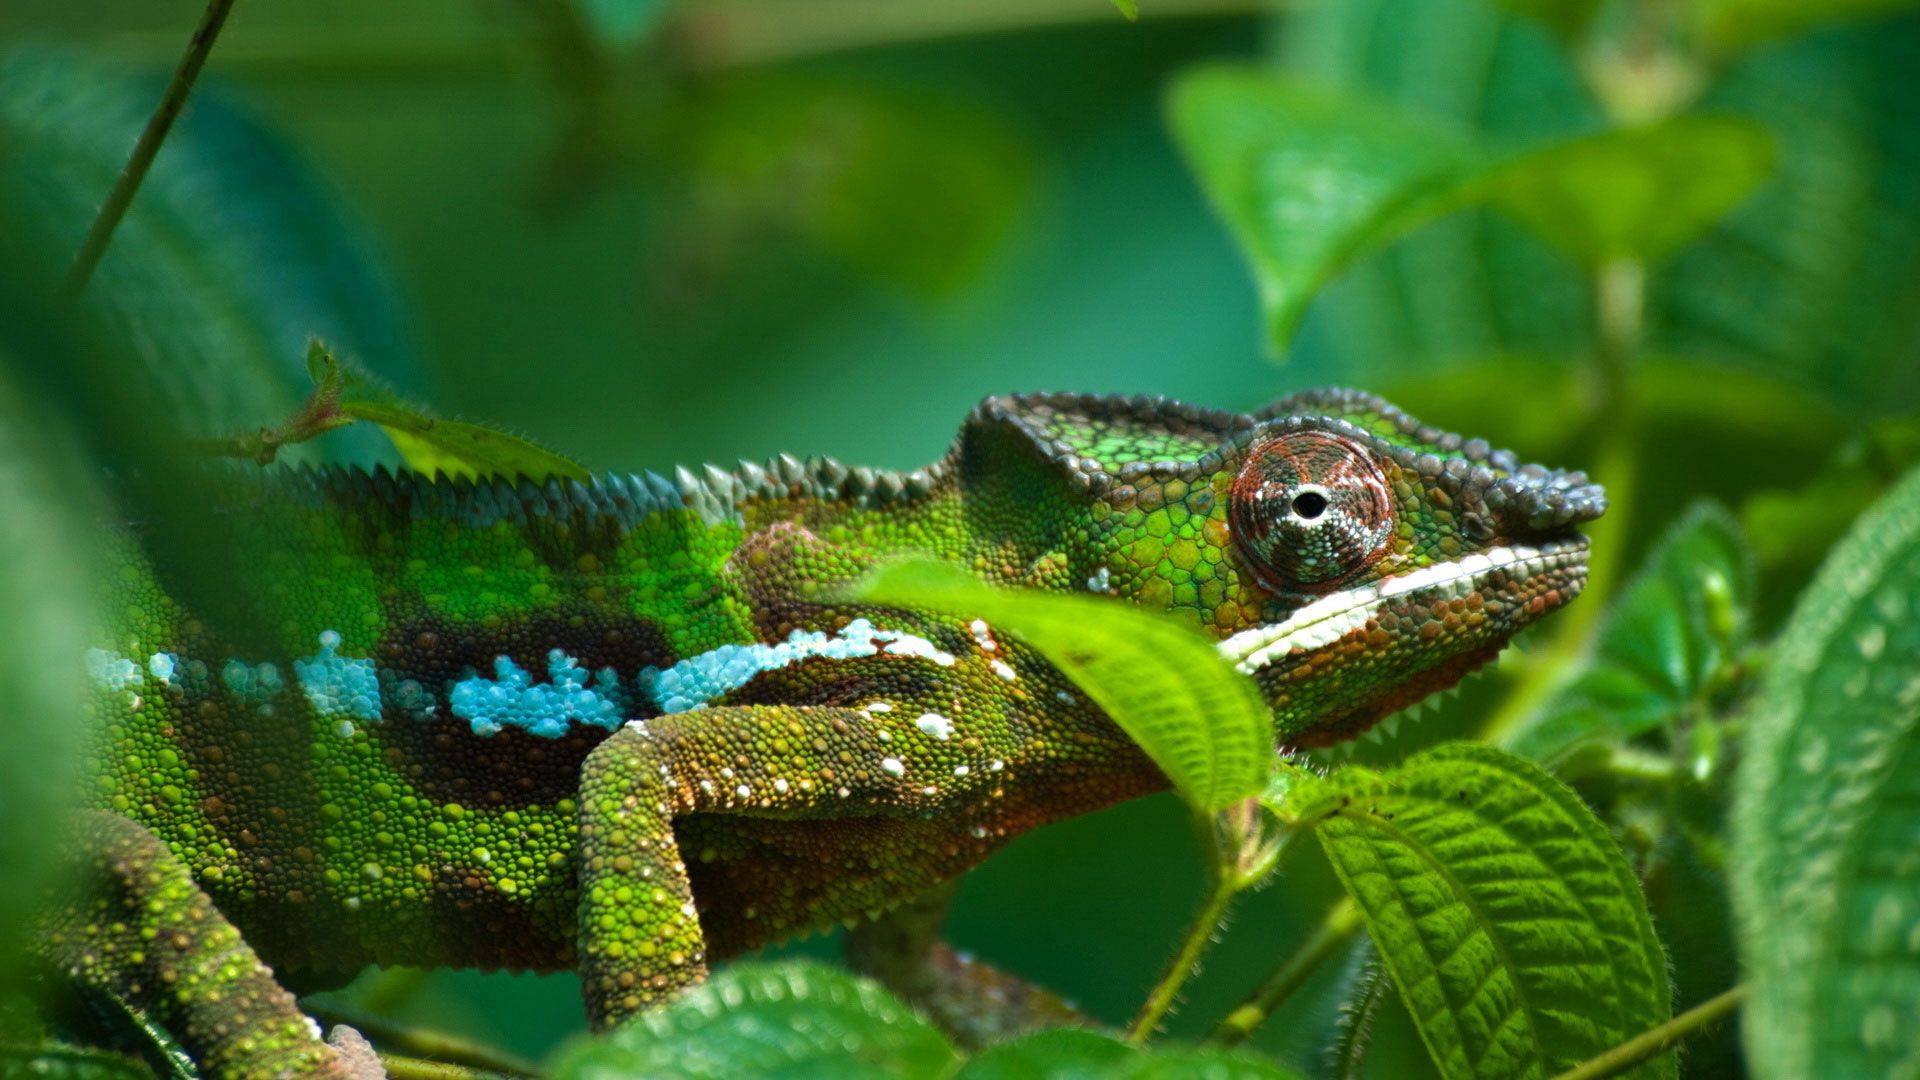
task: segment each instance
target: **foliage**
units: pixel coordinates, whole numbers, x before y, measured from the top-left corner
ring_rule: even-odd
[[[1275,811],[1313,823],[1335,871],[1361,908],[1371,938],[1443,1077],[1553,1076],[1668,1016],[1666,961],[1632,872],[1604,826],[1570,789],[1525,760],[1486,746],[1454,744],[1417,754],[1383,777],[1339,778],[1292,791]],[[1639,1076],[1673,1076],[1670,1054],[1636,1072]]]
[[[1742,920],[1742,952],[1756,985],[1745,1039],[1757,1076],[1782,1078],[1820,1071],[1851,1075],[1886,1074],[1909,1066],[1915,1049],[1902,1020],[1920,1006],[1920,960],[1916,960],[1912,838],[1920,820],[1912,794],[1920,783],[1920,758],[1912,757],[1920,673],[1920,624],[1913,612],[1920,591],[1920,471],[1914,471],[1860,521],[1834,551],[1783,631],[1759,694],[1748,712],[1748,759],[1741,768],[1732,836],[1733,882]]]
[[[1256,794],[1265,782],[1273,735],[1266,708],[1250,681],[1221,664],[1210,639],[1175,622],[1087,597],[1046,593],[994,592],[968,574],[934,562],[917,562],[886,567],[859,592],[864,599],[941,610],[984,619],[1023,638],[1073,679],[1143,748],[1197,812],[1214,813]]]
[[[1912,1064],[1907,1024],[1917,1006],[1911,743],[1920,675],[1920,427],[1920,120],[1909,84],[1920,31],[1910,0],[1340,1],[1200,24],[1184,0],[1060,12],[902,0],[825,6],[796,21],[771,4],[580,0],[417,39],[403,19],[330,59],[323,36],[266,9],[215,49],[217,81],[199,88],[84,294],[62,294],[65,266],[158,92],[108,24],[70,26],[81,45],[0,48],[0,619],[1,995],[8,993],[74,785],[96,525],[107,514],[140,519],[190,582],[218,591],[223,553],[157,491],[211,448],[245,459],[402,464],[424,471],[585,479],[577,461],[468,416],[489,415],[620,465],[789,448],[827,431],[848,456],[921,457],[962,397],[1044,382],[1134,385],[1255,402],[1271,377],[1239,359],[1255,334],[1312,380],[1381,384],[1414,414],[1594,472],[1613,505],[1596,527],[1590,594],[1440,713],[1324,774],[1275,757],[1259,697],[1196,629],[1092,599],[993,591],[938,565],[886,567],[866,596],[986,617],[1048,656],[1142,745],[1186,804],[1075,824],[1073,861],[1017,846],[962,897],[955,936],[1070,988],[1101,1025],[1121,1027],[1194,889],[1206,899],[1127,1034],[1050,1029],[968,1054],[880,987],[812,960],[746,961],[610,1037],[573,1036],[551,1063],[555,1076],[1281,1077],[1304,1074],[1546,1076],[1590,1061],[1644,1075],[1884,1073]],[[537,1056],[579,1026],[571,989],[411,978],[345,991],[367,1011],[452,1024]],[[79,1078],[147,1075],[145,1065],[10,1023],[0,1027],[0,1069]],[[1752,994],[1738,1039],[1690,1010],[1744,977]],[[1690,1045],[1613,1066],[1602,1055],[1667,1021]],[[1226,1013],[1250,1047],[1182,1046]],[[1078,876],[1108,865],[1127,924]],[[166,1057],[168,1033],[135,1016],[128,1042]],[[1245,296],[1207,209],[1252,272]],[[1187,821],[1198,823],[1205,882],[1190,879]],[[1048,923],[1033,900],[1073,906],[1073,919]],[[0,11],[0,37],[40,27]],[[1229,948],[1207,953],[1237,906]]]

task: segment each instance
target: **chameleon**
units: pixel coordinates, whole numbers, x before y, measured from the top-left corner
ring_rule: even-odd
[[[1157,398],[1047,394],[988,398],[971,412],[942,460],[911,472],[874,471],[819,458],[574,481],[459,479],[383,469],[231,466],[192,473],[168,501],[197,508],[197,573],[162,555],[143,522],[117,523],[85,680],[91,718],[82,819],[70,855],[85,887],[50,908],[36,947],[61,977],[143,1007],[215,1077],[362,1075],[301,1011],[285,984],[346,978],[367,964],[577,971],[590,1025],[605,1030],[673,998],[725,958],[841,921],[857,924],[848,955],[935,1005],[962,965],[929,938],[944,885],[1026,830],[1168,787],[1166,777],[1081,691],[1022,641],[976,618],[848,601],[845,587],[890,558],[938,557],[995,586],[1097,594],[1193,623],[1261,690],[1282,752],[1346,741],[1487,663],[1516,632],[1576,597],[1585,582],[1587,542],[1576,527],[1605,511],[1604,491],[1586,479],[1426,425],[1365,392],[1330,388],[1295,394],[1250,415]],[[1004,992],[1010,976],[973,974]]]

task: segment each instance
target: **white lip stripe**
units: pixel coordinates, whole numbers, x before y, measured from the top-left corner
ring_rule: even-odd
[[[1454,594],[1472,593],[1489,572],[1505,569],[1528,576],[1568,564],[1585,546],[1569,543],[1539,547],[1521,546],[1503,547],[1415,570],[1323,597],[1296,611],[1283,622],[1242,631],[1217,644],[1221,654],[1243,672],[1250,674],[1297,649],[1312,650],[1331,643],[1366,624],[1380,601],[1426,589],[1443,588]]]

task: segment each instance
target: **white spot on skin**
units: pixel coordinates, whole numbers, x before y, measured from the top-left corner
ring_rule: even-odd
[[[966,777],[970,772],[970,766],[963,764],[955,767],[952,773],[957,777]]]
[[[881,763],[882,770],[891,776],[898,777],[904,775],[905,769],[904,764],[897,758],[888,757],[883,759]]]
[[[1101,566],[1093,574],[1089,576],[1086,583],[1089,591],[1097,593],[1106,593],[1110,591],[1110,576],[1109,569],[1105,566]]]
[[[975,619],[970,624],[970,629],[978,645],[983,651],[990,652],[997,650],[997,643],[992,634],[990,627],[983,620]]]
[[[846,798],[850,796],[850,789],[843,786],[837,789],[838,796],[842,798]]]
[[[1074,695],[1064,690],[1060,690],[1055,692],[1055,698],[1060,702],[1067,705],[1072,705],[1078,703]]]
[[[749,785],[743,783],[738,786],[736,790],[736,795],[741,798],[748,798],[752,794]]]
[[[939,714],[929,712],[922,715],[915,721],[916,726],[924,733],[940,741],[948,741],[951,737],[954,725],[952,720]]]
[[[703,779],[699,782],[699,786],[703,793],[710,795],[714,793],[715,789],[714,784],[709,780]]]
[[[988,833],[984,826],[976,825],[970,829],[970,834],[977,839],[984,839]]]
[[[789,785],[787,780],[783,778],[776,778],[774,782],[774,787],[778,793],[784,794],[789,791]]]
[[[1011,665],[1003,660],[996,658],[990,662],[991,669],[1005,681],[1013,681],[1017,679],[1017,674]]]
[[[935,786],[930,785],[923,788],[922,791],[923,795],[931,796],[936,795],[938,790]]]
[[[893,707],[890,703],[882,701],[871,703],[863,707],[861,711],[871,713],[887,713],[892,711]]]
[[[891,733],[883,730],[878,735],[881,742],[891,742]]]

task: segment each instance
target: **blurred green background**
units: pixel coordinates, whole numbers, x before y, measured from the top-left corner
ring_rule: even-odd
[[[1252,280],[1165,128],[1162,97],[1170,76],[1203,60],[1265,61],[1417,111],[1507,149],[1596,129],[1603,115],[1549,26],[1484,0],[1375,0],[1269,5],[1238,0],[1147,0],[1132,24],[1101,0],[689,0],[678,6],[535,0],[299,0],[241,4],[95,287],[125,333],[99,350],[48,324],[42,280],[56,280],[201,11],[181,0],[8,0],[0,20],[0,350],[38,359],[21,370],[83,395],[103,378],[83,358],[123,350],[199,433],[235,432],[278,420],[305,392],[298,363],[310,332],[436,412],[504,425],[602,470],[820,453],[877,466],[912,467],[939,457],[967,409],[985,394],[1050,389],[1163,395],[1248,410],[1292,388],[1334,382],[1376,389],[1418,415],[1557,465],[1592,468],[1592,301],[1582,274],[1513,221],[1484,210],[1454,215],[1360,261],[1314,305],[1283,366],[1269,355]],[[1818,22],[1799,9],[1767,4],[1780,28],[1766,41],[1722,43],[1698,72],[1702,103],[1760,121],[1779,150],[1774,175],[1704,240],[1654,272],[1633,389],[1636,458],[1617,493],[1625,567],[1696,496],[1743,508],[1755,494],[1808,484],[1849,437],[1920,402],[1920,17]],[[1200,859],[1177,805],[1158,797],[1028,835],[966,880],[952,921],[953,940],[1118,1022],[1136,1009],[1201,895]],[[583,1025],[573,980],[464,973],[357,984],[379,1007],[538,1057]],[[1224,1012],[1329,905],[1333,887],[1317,853],[1304,852],[1241,909],[1171,1029],[1194,1035]],[[1655,894],[1655,910],[1677,959],[1681,1006],[1727,985],[1723,911]],[[1343,971],[1334,963],[1254,1043],[1309,1066],[1333,1022]],[[232,289],[177,272],[141,283],[140,246],[224,252],[223,271],[263,295],[328,293],[330,306],[196,299]],[[1792,520],[1758,535],[1766,610],[1781,612],[1825,544],[1792,542]],[[392,459],[378,439],[350,431],[296,451],[312,458]],[[1425,1070],[1415,1038],[1376,1039],[1372,1076]],[[1429,724],[1463,731],[1502,688],[1495,672]],[[1605,33],[1630,39],[1639,4],[1605,4]],[[1696,1052],[1697,1076],[1732,1068],[1725,1038]]]

